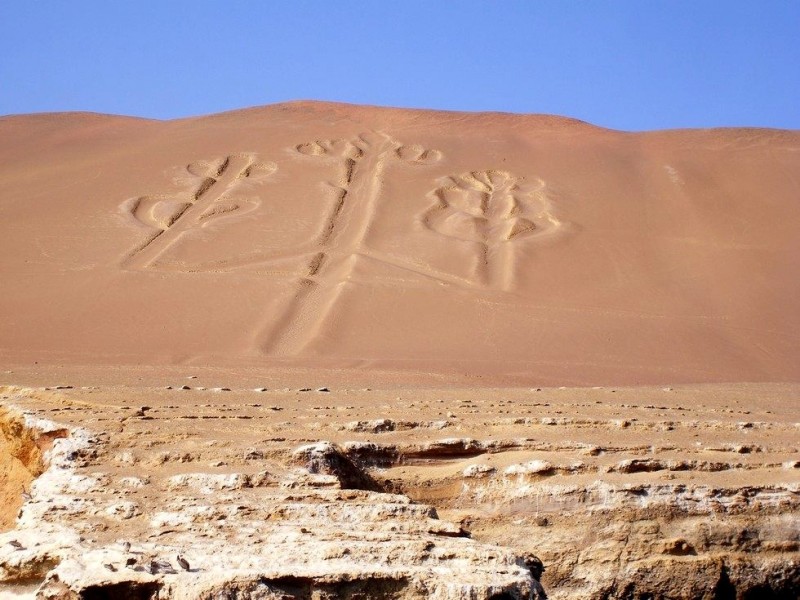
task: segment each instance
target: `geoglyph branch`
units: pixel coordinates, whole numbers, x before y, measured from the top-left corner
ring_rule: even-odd
[[[146,196],[134,200],[128,207],[132,215],[142,223],[156,230],[151,238],[124,261],[124,266],[135,269],[144,269],[150,267],[186,232],[194,228],[202,227],[219,218],[235,214],[243,214],[257,208],[259,201],[255,199],[237,199],[229,194],[245,182],[257,182],[271,175],[277,168],[274,163],[256,161],[254,155],[242,153],[232,155],[217,161],[198,161],[187,165],[187,171],[196,181],[193,191],[188,194],[172,196]]]
[[[423,223],[432,231],[457,240],[474,243],[476,250],[475,276],[485,285],[507,290],[513,287],[515,276],[515,242],[555,231],[561,224],[552,213],[549,201],[544,193],[544,183],[539,180],[531,184],[506,171],[487,170],[468,172],[439,179],[440,186],[429,195],[436,202],[422,217]]]

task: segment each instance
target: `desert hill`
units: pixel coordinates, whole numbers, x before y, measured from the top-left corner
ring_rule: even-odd
[[[611,131],[571,119],[539,115],[469,114],[297,102],[167,122],[77,112],[0,117],[0,359],[4,364],[221,365],[262,369],[342,369],[365,374],[399,373],[410,382],[465,377],[482,384],[634,385],[689,382],[798,381],[800,364],[800,132],[757,129],[678,130],[642,133]]]

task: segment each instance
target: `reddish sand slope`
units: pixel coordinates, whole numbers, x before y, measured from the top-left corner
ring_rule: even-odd
[[[343,368],[406,373],[409,383],[431,374],[479,376],[482,383],[632,384],[725,381],[798,381],[800,367],[800,132],[756,129],[690,130],[630,134],[552,116],[426,112],[301,102],[167,122],[88,114],[25,115],[0,118],[0,355],[3,364],[148,365],[236,365],[267,368]]]

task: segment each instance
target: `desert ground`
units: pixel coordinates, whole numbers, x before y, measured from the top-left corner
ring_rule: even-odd
[[[555,116],[417,111],[309,102],[296,102],[168,122],[74,112],[0,117],[0,493],[0,598],[437,598],[446,599],[796,598],[800,593],[800,186],[800,131],[719,129],[626,133]]]

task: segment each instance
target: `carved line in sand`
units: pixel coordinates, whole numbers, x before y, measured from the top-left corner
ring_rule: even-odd
[[[187,196],[144,196],[127,203],[126,207],[136,219],[158,231],[144,244],[123,260],[123,267],[141,271],[150,267],[186,232],[197,227],[203,227],[214,220],[234,214],[243,214],[257,208],[259,200],[247,198],[238,200],[229,196],[244,180],[257,181],[269,176],[277,169],[274,163],[257,162],[252,154],[238,153],[216,161],[197,161],[187,166],[187,171],[200,181]]]
[[[484,286],[510,291],[515,280],[515,248],[521,240],[548,237],[562,228],[562,223],[554,216],[550,202],[544,191],[544,181],[529,183],[506,171],[486,170],[469,172],[439,179],[440,187],[429,194],[436,204],[421,216],[422,223],[431,231],[464,242],[473,243],[475,251],[474,279]]]
[[[365,246],[365,239],[377,212],[383,176],[387,162],[392,160],[414,165],[429,165],[441,159],[441,153],[418,145],[405,145],[380,132],[369,132],[352,139],[318,140],[298,145],[296,151],[305,156],[322,158],[337,164],[339,172],[335,181],[330,183],[337,197],[327,217],[317,252],[309,258],[305,274],[298,279],[291,300],[280,315],[259,328],[254,344],[260,351],[292,355],[302,352],[326,324],[346,284],[352,275],[358,256],[394,264],[392,259],[370,251]],[[440,274],[433,272],[422,273],[438,278]],[[416,269],[401,262],[397,266]]]
[[[256,352],[296,356],[321,335],[359,259],[373,260],[416,275],[467,288],[482,287],[509,290],[514,282],[514,243],[523,238],[541,238],[561,228],[561,223],[554,217],[541,180],[531,185],[507,172],[490,170],[470,172],[438,179],[440,186],[428,194],[436,203],[417,219],[432,232],[475,245],[475,265],[471,277],[461,277],[368,248],[365,241],[378,209],[384,171],[391,160],[413,165],[428,165],[440,161],[442,153],[415,145],[404,145],[381,132],[368,132],[351,139],[319,140],[298,145],[293,149],[301,156],[323,159],[339,167],[335,180],[327,184],[336,197],[318,235],[313,240],[275,254],[227,259],[220,263],[181,268],[188,271],[227,270],[259,264],[272,266],[274,275],[288,275],[280,268],[286,259],[306,260],[303,272],[296,281],[290,299],[277,315],[272,311],[251,329],[251,344]],[[142,223],[158,230],[147,242],[124,260],[123,267],[140,270],[176,268],[157,264],[159,260],[186,232],[228,215],[245,213],[258,207],[258,199],[237,200],[230,195],[246,180],[260,180],[276,171],[274,163],[260,163],[251,154],[235,154],[214,162],[200,161],[188,165],[187,171],[199,180],[193,191],[185,196],[145,196],[126,203],[127,209]]]

